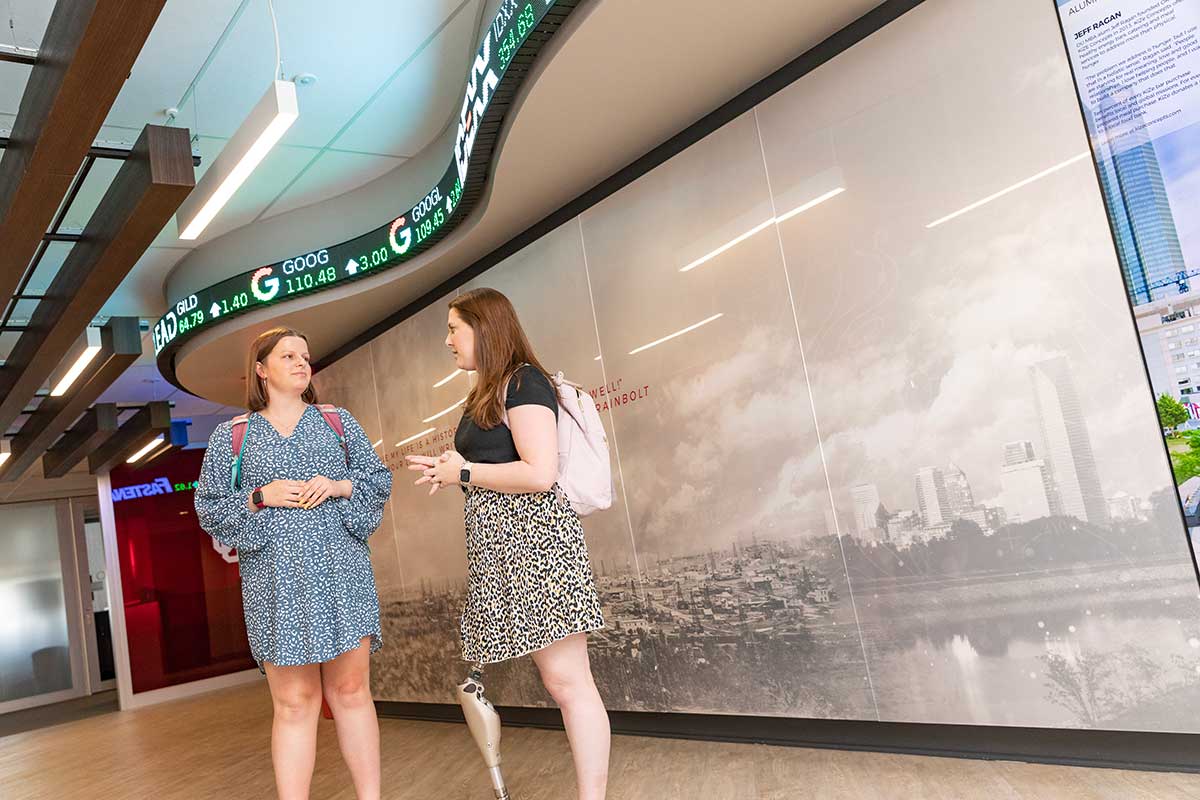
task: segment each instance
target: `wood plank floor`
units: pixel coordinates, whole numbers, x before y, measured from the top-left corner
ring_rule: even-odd
[[[1021,800],[1188,800],[1200,797],[1200,775],[1087,769],[1027,764],[643,738],[614,738],[610,797],[616,800],[712,799],[717,800],[778,800],[804,798],[871,800],[991,798]],[[270,702],[264,683],[136,711],[115,713],[0,738],[0,797],[4,800],[151,798],[158,800],[259,800],[274,796],[269,750]],[[384,719],[381,723],[385,797],[394,800],[488,800],[493,796],[472,741],[462,725]],[[509,728],[504,735],[505,772],[516,800],[571,800],[574,781],[565,737],[561,732]],[[353,800],[354,796],[339,755],[332,722],[322,722],[312,800]]]

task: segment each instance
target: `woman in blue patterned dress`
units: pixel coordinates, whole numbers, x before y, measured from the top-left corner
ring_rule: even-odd
[[[250,348],[246,380],[249,415],[241,448],[240,479],[234,484],[233,422],[222,423],[211,435],[194,501],[201,527],[224,545],[237,548],[247,632],[253,656],[266,673],[273,702],[272,756],[280,799],[307,798],[315,759],[316,733],[323,694],[333,713],[342,754],[349,768],[359,800],[377,800],[380,796],[379,731],[369,681],[369,656],[382,645],[379,607],[367,539],[378,528],[392,485],[391,471],[381,462],[361,426],[347,411],[338,408],[345,443],[317,406],[306,337],[296,331],[280,327],[261,334]]]

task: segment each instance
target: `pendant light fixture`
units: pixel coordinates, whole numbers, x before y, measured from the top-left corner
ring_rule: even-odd
[[[281,80],[282,66],[277,22],[272,2],[268,0],[276,46],[276,62],[271,85],[221,151],[177,212],[177,221],[180,239],[195,241],[296,120],[299,114],[295,82]]]

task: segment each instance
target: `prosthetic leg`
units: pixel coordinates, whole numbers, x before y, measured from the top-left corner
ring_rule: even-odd
[[[458,686],[458,698],[469,728],[488,768],[497,800],[511,800],[500,769],[501,759],[499,748],[501,733],[501,720],[490,701],[485,698],[482,677],[483,665],[478,663],[473,665],[465,681]]]

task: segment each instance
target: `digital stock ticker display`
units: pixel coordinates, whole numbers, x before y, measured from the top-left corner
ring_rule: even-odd
[[[259,308],[349,282],[401,264],[432,246],[454,228],[481,195],[500,122],[510,100],[540,48],[575,6],[578,0],[505,0],[485,33],[468,76],[458,118],[451,161],[441,179],[415,205],[382,226],[350,240],[286,258],[278,262],[251,269],[182,298],[174,298],[170,309],[151,329],[159,370],[174,382],[173,355],[188,338],[228,318]]]

